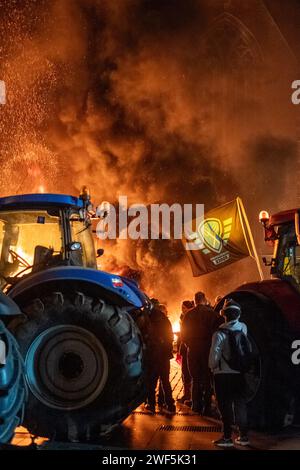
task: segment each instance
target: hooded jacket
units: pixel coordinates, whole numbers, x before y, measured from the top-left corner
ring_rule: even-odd
[[[230,357],[230,348],[228,335],[226,332],[222,332],[222,329],[227,329],[233,331],[241,331],[247,335],[247,328],[246,324],[237,320],[232,320],[232,321],[223,323],[219,328],[214,334],[212,338],[212,342],[210,350],[209,359],[209,368],[212,370],[213,374],[227,373],[228,374],[238,374],[241,372],[231,369],[225,359]]]

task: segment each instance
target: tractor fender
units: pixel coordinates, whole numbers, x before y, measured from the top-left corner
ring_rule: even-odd
[[[130,282],[120,276],[102,271],[98,271],[94,269],[69,266],[62,266],[48,269],[31,275],[21,280],[9,290],[8,295],[11,299],[17,300],[31,290],[43,284],[54,283],[62,283],[70,281],[84,283],[104,291],[113,299],[117,302],[137,308],[141,308],[146,302],[146,298],[142,292]]]
[[[233,291],[232,291],[227,294],[214,306],[214,310],[218,312],[221,310],[225,299],[229,299],[231,298],[238,302],[240,298],[244,298],[249,296],[253,296],[263,304],[266,305],[272,303],[271,299],[269,298],[265,295],[250,288],[238,288]]]
[[[10,298],[4,294],[0,291],[0,317],[5,317],[12,316],[21,315],[21,312],[17,304]]]
[[[250,292],[258,297],[266,299],[281,312],[282,316],[289,326],[291,332],[294,337],[298,339],[300,332],[300,318],[299,314],[300,308],[300,299],[299,290],[296,288],[288,281],[279,279],[272,279],[256,282],[243,284],[236,289],[236,292]]]

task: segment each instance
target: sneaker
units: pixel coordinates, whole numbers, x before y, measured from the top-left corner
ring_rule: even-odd
[[[213,441],[213,445],[214,444],[219,447],[226,448],[233,447],[233,443],[232,439],[227,439],[223,437],[217,440]]]
[[[247,436],[241,436],[237,438],[236,438],[234,442],[235,442],[235,444],[243,446],[247,446],[250,445],[250,442]]]
[[[155,407],[154,405],[146,404],[144,407],[145,410],[148,411],[153,414],[155,413]]]
[[[173,403],[172,405],[169,405],[165,407],[165,412],[171,414],[175,414],[176,412],[176,407]]]

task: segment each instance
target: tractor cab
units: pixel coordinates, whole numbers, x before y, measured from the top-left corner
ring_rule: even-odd
[[[271,276],[289,281],[300,289],[300,238],[299,209],[294,209],[275,214],[270,217],[266,211],[262,211],[260,214],[260,220],[264,227],[265,233],[265,239],[266,243],[274,248],[273,255],[271,262],[267,263],[265,259],[266,264],[271,266]]]
[[[89,199],[87,195],[82,195],[78,198],[72,196],[53,194],[29,194],[25,195],[0,198],[0,283],[2,287],[8,284],[13,285],[26,275],[49,268],[63,265],[96,268],[96,258],[93,239],[90,227],[89,208]]]

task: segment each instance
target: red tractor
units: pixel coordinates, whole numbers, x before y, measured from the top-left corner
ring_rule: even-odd
[[[248,405],[250,425],[255,428],[275,430],[299,420],[300,416],[300,396],[299,392],[300,380],[300,365],[293,364],[292,357],[294,351],[291,346],[295,340],[300,340],[300,236],[299,215],[300,209],[294,209],[275,214],[270,217],[264,210],[260,214],[260,220],[264,227],[266,243],[274,248],[273,255],[270,260],[263,259],[265,264],[271,267],[271,279],[243,284],[225,297],[235,298],[242,306],[242,320],[248,325],[249,335],[258,354],[256,363],[252,371],[247,376],[249,400]]]

